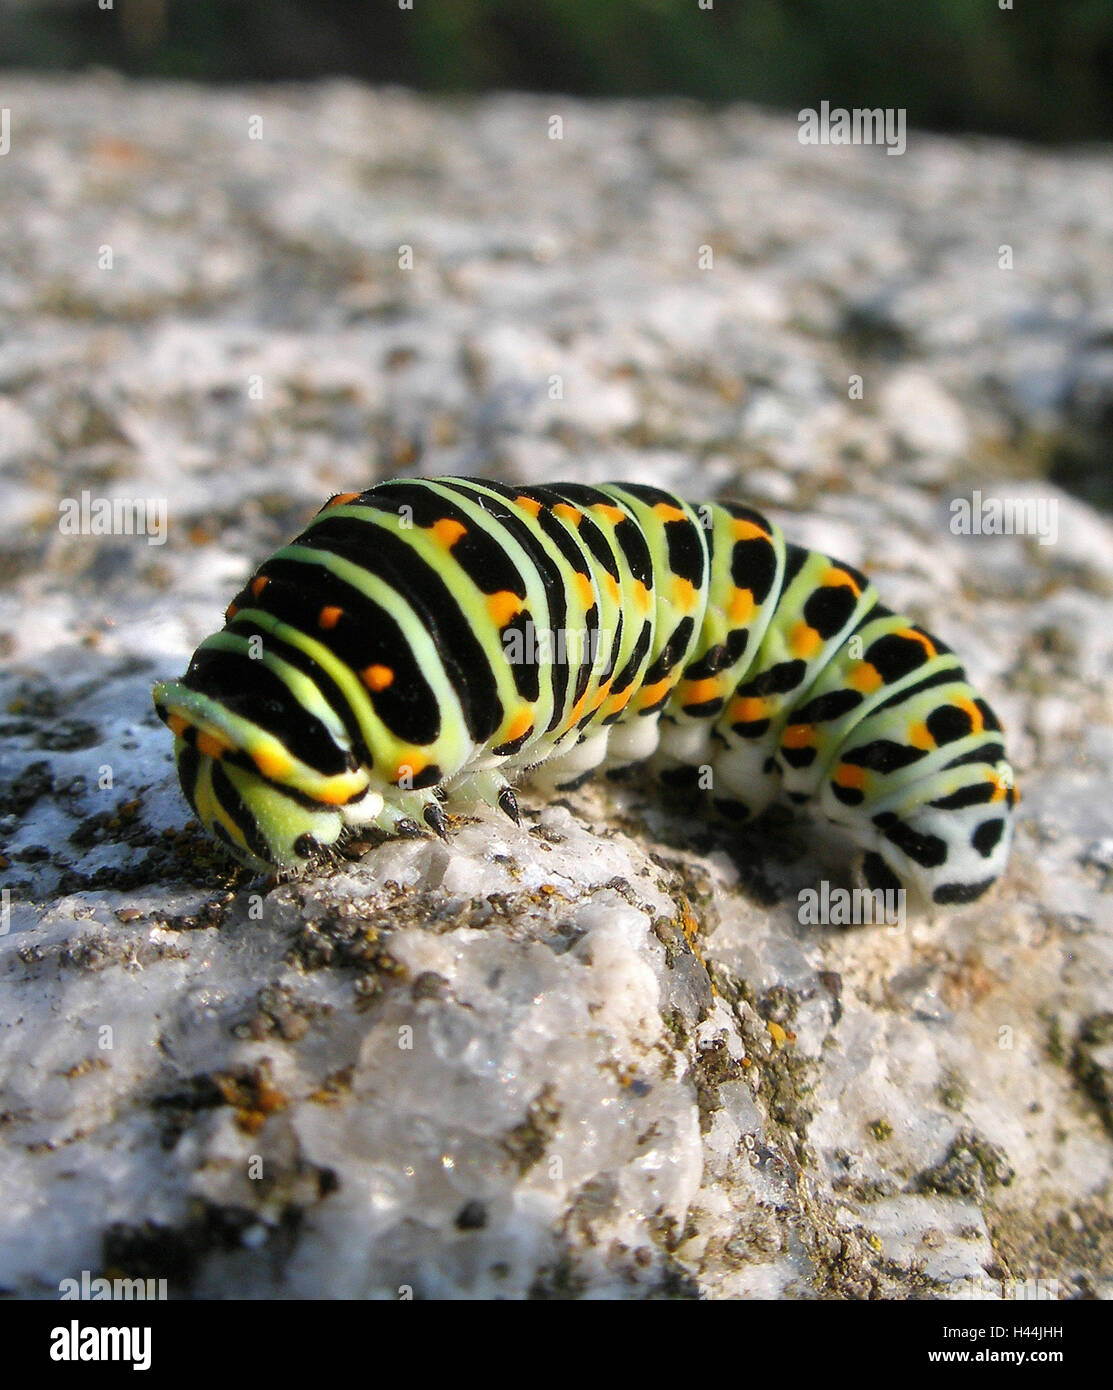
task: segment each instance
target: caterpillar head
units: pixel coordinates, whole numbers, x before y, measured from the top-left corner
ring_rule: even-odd
[[[290,759],[269,735],[205,696],[176,682],[156,685],[153,695],[156,711],[175,735],[175,755],[181,789],[200,822],[237,860],[258,873],[299,872],[311,864],[341,833],[345,821],[339,806],[315,800],[290,780]]]

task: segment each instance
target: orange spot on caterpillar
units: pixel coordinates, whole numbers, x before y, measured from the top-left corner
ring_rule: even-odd
[[[254,761],[261,774],[272,781],[284,782],[289,779],[291,772],[291,762],[289,756],[283,752],[267,749],[256,750],[252,755]]]
[[[795,624],[789,637],[788,646],[795,656],[805,659],[810,659],[823,647],[823,640],[818,631],[802,620]]]
[[[325,503],[321,510],[323,511],[328,509],[345,505],[358,499],[360,494],[356,492],[346,492],[334,495]]]
[[[858,661],[849,671],[846,678],[847,684],[861,693],[868,694],[875,692],[882,686],[883,681],[880,673],[872,663],[864,661]]]
[[[519,508],[535,518],[538,516],[541,510],[541,503],[534,499],[529,498],[523,495],[519,495],[514,500],[514,504]]]
[[[863,789],[866,781],[866,772],[863,768],[844,763],[839,766],[835,773],[834,780],[838,785],[847,788]]]
[[[716,699],[722,694],[721,682],[715,676],[684,683],[681,693],[684,704],[699,704]]]
[[[588,692],[585,690],[584,694],[578,699],[569,713],[560,732],[563,732],[576,726],[586,709],[587,704]]]
[[[207,732],[199,732],[196,741],[197,752],[217,760],[221,759],[230,746],[227,742]]]
[[[527,733],[533,725],[532,709],[528,706],[523,706],[511,721],[505,728],[503,733],[498,740],[498,744],[513,742]]]
[[[511,619],[519,614],[523,607],[523,601],[511,591],[502,590],[489,595],[487,599],[488,612],[496,626],[501,629],[507,625]]]
[[[688,520],[687,514],[680,508],[665,502],[661,502],[654,505],[653,514],[664,523]]]
[[[187,720],[182,716],[178,714],[172,714],[167,721],[168,726],[175,736],[181,736],[189,725]]]
[[[743,519],[734,519],[731,523],[731,531],[732,539],[736,541],[745,541],[757,539],[771,540],[770,533],[762,527],[751,521]]]
[[[318,624],[322,629],[329,630],[333,629],[343,615],[343,609],[336,606],[326,606],[321,609],[318,615]]]
[[[673,682],[670,677],[666,677],[648,686],[643,686],[638,693],[638,708],[648,708],[657,704],[673,687]]]
[[[628,519],[626,513],[618,506],[608,503],[596,503],[591,506],[590,510],[612,525],[616,526]]]
[[[351,801],[366,785],[365,779],[358,773],[342,774],[325,780],[313,793],[314,799],[328,805],[344,805]]]
[[[930,660],[937,655],[937,650],[934,644],[927,635],[909,627],[898,630],[894,635],[903,638],[919,642],[924,648],[926,655]]]
[[[830,587],[849,587],[856,597],[860,596],[861,587],[846,570],[838,566],[830,566],[821,577],[820,584]]]
[[[588,612],[594,607],[596,602],[594,586],[589,575],[580,573],[573,575],[581,605]]]
[[[268,576],[262,575],[258,575],[252,582],[250,586],[253,596],[257,598],[260,597],[263,591],[269,582]]]
[[[755,605],[752,591],[748,588],[744,589],[735,587],[733,591],[728,610],[728,616],[732,623],[739,625],[743,625],[749,622],[755,612]]]
[[[1002,799],[1006,800],[1010,808],[1015,806],[1020,801],[1020,792],[1012,778],[1011,768],[1002,774],[995,770],[989,774],[988,779],[996,785],[993,800],[997,801]]]
[[[373,664],[360,671],[360,679],[372,692],[379,692],[389,687],[395,679],[395,672],[387,666],[379,664]]]
[[[442,518],[428,528],[435,541],[444,548],[450,550],[460,538],[466,534],[467,528],[457,520],[446,518]]]
[[[617,605],[621,603],[621,591],[619,583],[616,577],[608,573],[604,577],[604,584],[607,592],[613,603]]]
[[[781,740],[782,747],[793,749],[799,749],[813,746],[814,726],[807,724],[787,725]]]
[[[768,717],[769,709],[767,699],[760,697],[744,696],[736,698],[732,703],[729,712],[729,717],[732,723],[751,723],[759,721]]]
[[[651,605],[651,592],[641,580],[635,580],[633,593],[635,602],[641,612],[647,613]]]
[[[234,602],[229,604],[225,612],[225,620],[230,621],[238,614],[239,610],[238,606]]]
[[[405,779],[411,780],[422,772],[428,765],[428,760],[419,750],[411,749],[407,756],[398,763],[391,781],[396,784]]]
[[[935,741],[924,722],[915,722],[908,727],[908,740],[911,746],[924,750],[930,750],[936,746]]]
[[[673,579],[672,594],[672,600],[675,606],[684,611],[689,611],[695,606],[697,595],[695,587],[689,579],[678,576]]]
[[[980,733],[984,727],[984,720],[981,712],[973,701],[964,697],[960,697],[953,700],[953,704],[967,713],[971,721],[971,733]]]
[[[599,709],[609,695],[613,684],[613,677],[605,682],[597,692],[595,697],[592,701],[590,707],[593,712]]]
[[[558,517],[574,526],[578,527],[583,517],[583,513],[575,507],[569,504],[561,502],[554,505],[552,509],[553,515]]]
[[[626,708],[633,696],[636,688],[635,684],[631,683],[624,690],[617,692],[611,696],[606,712],[609,716]]]

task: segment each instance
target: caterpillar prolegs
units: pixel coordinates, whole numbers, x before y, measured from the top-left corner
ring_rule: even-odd
[[[1007,858],[1016,794],[999,723],[948,646],[882,605],[864,575],[827,555],[786,543],[779,528],[750,507],[731,503],[694,505],[658,488],[628,484],[514,487],[474,478],[398,479],[330,498],[301,534],[265,561],[227,610],[225,627],[199,645],[182,680],[155,687],[155,708],[174,733],[180,785],[200,820],[239,860],[260,871],[301,869],[351,827],[374,825],[392,833],[446,832],[446,811],[486,801],[519,819],[512,782],[526,772],[543,789],[567,788],[595,769],[648,760],[665,781],[697,780],[728,813],[752,818],[781,791],[845,827],[862,851],[861,872],[868,888],[905,889],[938,905],[972,902],[1002,873]]]

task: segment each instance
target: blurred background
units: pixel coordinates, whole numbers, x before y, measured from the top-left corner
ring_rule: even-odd
[[[618,96],[684,95],[715,103],[746,100],[794,110],[812,104],[818,91],[836,106],[907,106],[910,124],[939,131],[978,131],[1043,141],[1094,141],[1113,135],[1113,5],[1107,0],[1005,0],[919,0],[915,4],[881,0],[722,0],[705,10],[689,0],[420,0],[407,10],[390,0],[121,0],[102,10],[94,0],[5,0],[0,12],[0,55],[7,68],[76,69],[102,64],[130,74],[219,82],[294,80],[339,75],[442,93],[513,89]]]

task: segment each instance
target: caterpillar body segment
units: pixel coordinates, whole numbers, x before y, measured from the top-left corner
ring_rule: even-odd
[[[349,827],[372,824],[394,833],[446,830],[445,810],[485,801],[519,818],[511,783],[526,774],[543,789],[569,787],[594,770],[647,760],[666,783],[698,780],[731,815],[751,818],[781,792],[796,802],[810,801],[856,840],[867,886],[906,889],[939,905],[972,901],[1000,875],[1007,859],[1016,796],[999,723],[947,646],[881,604],[864,575],[827,555],[786,543],[777,525],[740,503],[692,504],[658,488],[629,484],[514,487],[481,479],[399,479],[331,498],[300,535],[263,564],[227,610],[225,628],[202,642],[182,679],[155,687],[156,710],[173,731],[182,790],[203,823],[241,861],[259,870],[302,868]]]

